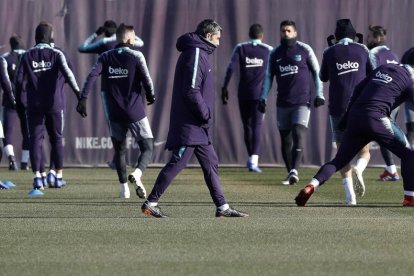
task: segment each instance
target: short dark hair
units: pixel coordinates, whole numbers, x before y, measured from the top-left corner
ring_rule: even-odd
[[[51,40],[53,37],[53,28],[51,24],[47,22],[43,21],[42,20],[36,28],[35,33],[35,38],[36,44],[43,43],[49,44]]]
[[[250,26],[249,33],[249,37],[252,39],[258,39],[263,33],[263,27],[259,24],[254,24]]]
[[[296,30],[297,30],[296,25],[296,23],[294,21],[290,20],[285,20],[281,22],[280,25],[280,29],[285,26],[291,26]]]
[[[130,31],[134,31],[134,27],[131,25],[127,25],[123,23],[122,22],[116,30],[116,35],[117,39],[123,39],[126,33],[126,32]]]
[[[10,38],[9,40],[10,46],[12,50],[19,49],[24,49],[25,47],[23,42],[21,36],[14,33]]]
[[[205,19],[199,23],[196,29],[195,33],[204,37],[209,33],[217,33],[221,31],[222,31],[222,27],[215,21],[212,19]]]
[[[369,31],[372,32],[373,37],[375,38],[379,37],[383,38],[385,37],[387,33],[386,29],[382,26],[378,25],[369,25]]]

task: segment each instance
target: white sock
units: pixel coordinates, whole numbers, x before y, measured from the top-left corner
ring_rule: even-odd
[[[220,211],[224,211],[228,209],[229,209],[229,204],[225,204],[216,208],[220,210]]]
[[[46,177],[46,172],[41,172],[41,177]]]
[[[63,177],[63,173],[61,172],[59,173],[57,173],[56,176],[57,178],[62,179]]]
[[[358,171],[362,173],[366,168],[368,164],[368,160],[367,160],[363,158],[358,158],[355,167]]]
[[[11,155],[14,156],[14,152],[13,145],[9,144],[5,146],[4,147],[4,153],[5,153],[7,157]]]
[[[252,155],[251,158],[251,162],[252,164],[257,166],[258,165],[258,161],[259,157],[258,155]]]
[[[120,183],[120,186],[121,192],[129,192],[129,188],[128,183]]]
[[[318,180],[314,178],[312,178],[309,184],[315,187],[313,188],[316,190],[320,185],[320,184],[319,180]]]
[[[353,181],[351,177],[349,178],[343,178],[342,180],[342,184],[343,184],[346,196],[346,198],[355,198],[355,194],[353,185]]]
[[[37,178],[41,178],[41,175],[39,171],[37,171],[34,173],[34,177]]]
[[[56,174],[55,170],[52,169],[48,172],[56,176]]]
[[[393,174],[397,173],[397,170],[395,165],[389,165],[391,166],[386,166],[386,170],[390,173]]]
[[[158,202],[148,202],[150,201],[147,202],[149,206],[154,207],[158,205]]]
[[[404,195],[410,196],[414,196],[414,192],[412,191],[404,191]]]
[[[28,150],[22,150],[21,162],[24,163],[28,163],[30,156],[30,155]]]

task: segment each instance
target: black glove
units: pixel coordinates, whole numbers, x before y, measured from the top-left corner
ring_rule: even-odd
[[[348,112],[346,112],[343,116],[339,122],[337,126],[338,130],[343,131],[345,130],[347,126],[348,116]]]
[[[15,109],[16,111],[17,105],[16,101],[13,100],[11,103],[12,107],[12,109]]]
[[[223,87],[222,86],[221,93],[222,91],[221,95],[222,101],[224,105],[226,105],[229,98],[228,96],[228,92],[227,88]]]
[[[325,104],[325,99],[324,99],[320,97],[316,97],[314,100],[314,107],[319,108],[317,107],[321,106]]]
[[[76,110],[81,116],[85,118],[87,116],[86,109],[87,102],[87,98],[81,98],[78,102],[78,106],[77,104]]]
[[[266,100],[262,99],[260,99],[258,103],[258,108],[257,106],[258,110],[262,113],[265,113],[266,111]]]
[[[104,33],[106,29],[104,28],[106,27],[100,26],[95,32],[96,35],[98,36]]]
[[[154,103],[155,101],[155,95],[153,94],[146,94],[147,105],[150,105]]]

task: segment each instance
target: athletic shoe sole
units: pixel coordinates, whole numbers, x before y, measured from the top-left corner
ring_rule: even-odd
[[[365,186],[363,178],[361,173],[360,173],[354,168],[352,168],[352,173],[354,190],[356,194],[360,197],[363,197],[365,193]]]
[[[131,174],[128,177],[128,181],[133,184],[135,184],[136,188],[136,193],[139,198],[145,199],[146,197],[146,192],[145,188],[140,180],[139,183],[134,176],[135,175]]]

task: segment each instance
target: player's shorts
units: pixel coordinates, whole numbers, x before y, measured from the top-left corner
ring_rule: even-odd
[[[153,136],[148,119],[149,118],[145,117],[139,121],[132,123],[121,123],[117,122],[109,121],[111,137],[119,141],[123,141],[126,137],[128,130],[131,131],[132,136],[134,137],[137,142],[144,139],[148,139],[153,138]]]
[[[405,123],[410,123],[414,122],[414,104],[410,101],[406,101],[405,104]]]
[[[303,125],[307,128],[309,123],[310,113],[310,108],[307,106],[295,106],[293,107],[277,107],[277,120],[278,128],[281,130],[285,130],[292,129],[293,126],[297,124]]]

